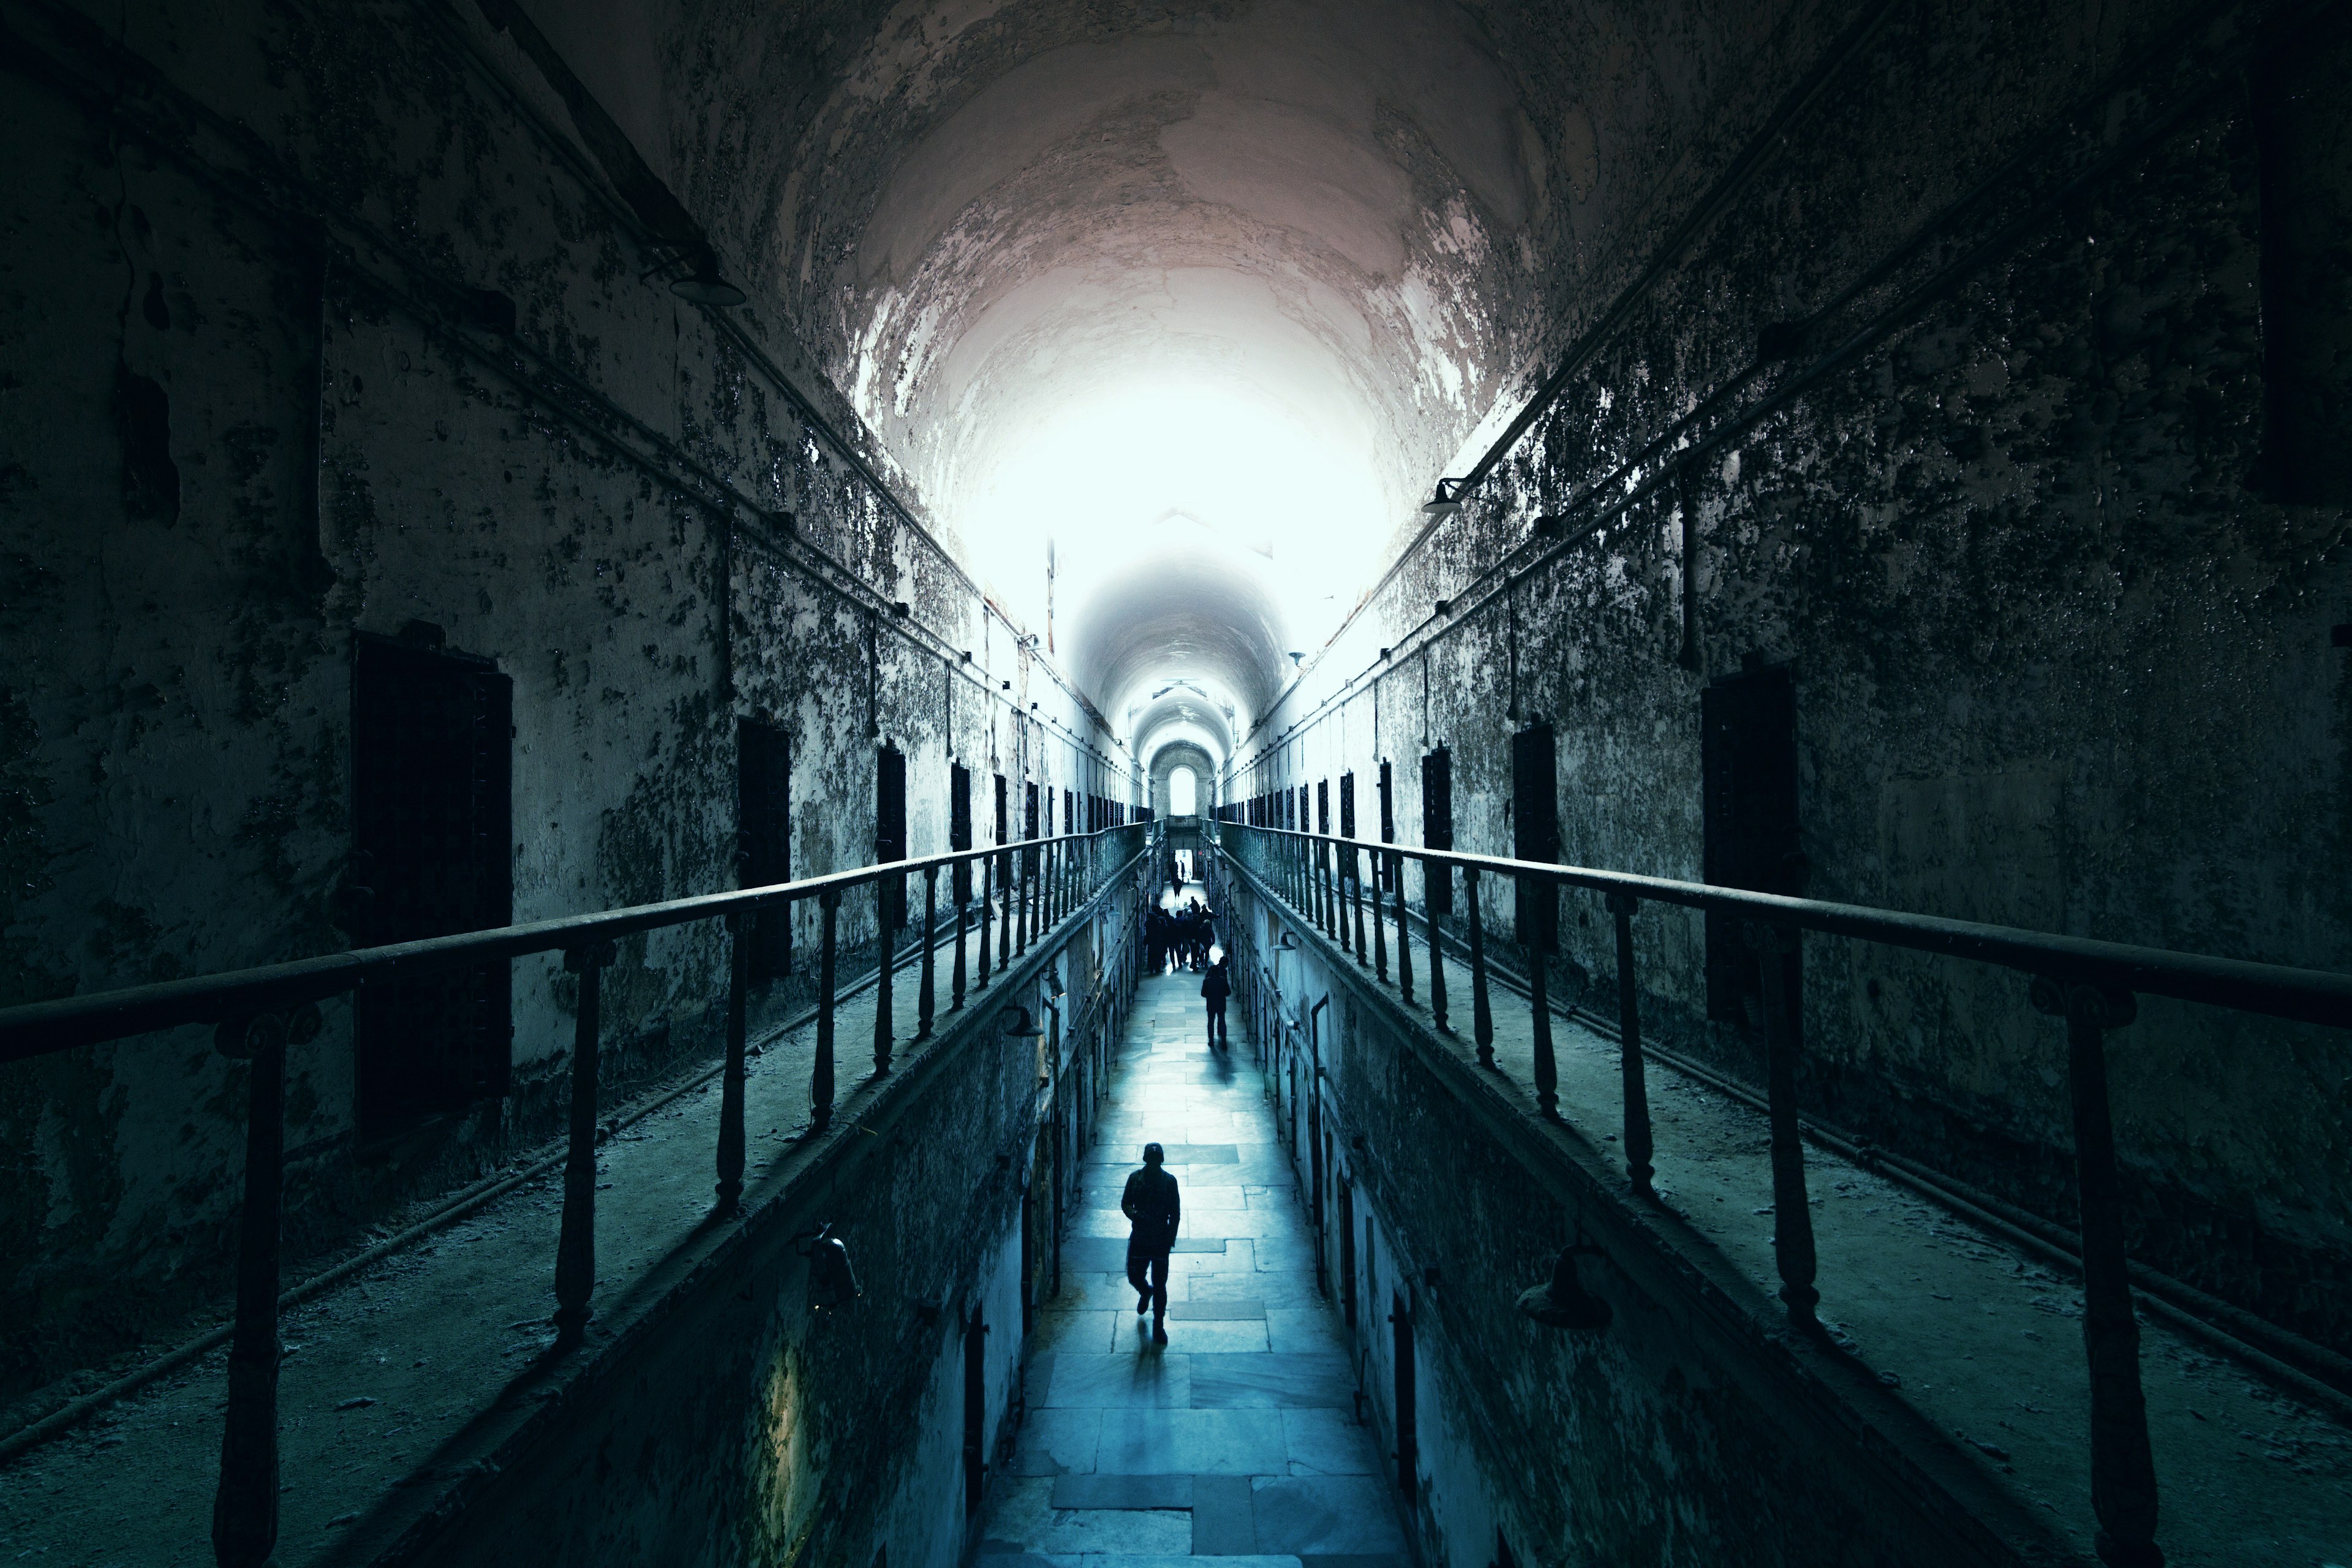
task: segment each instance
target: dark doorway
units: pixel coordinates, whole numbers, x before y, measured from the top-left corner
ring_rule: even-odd
[[[908,843],[905,754],[893,744],[887,743],[877,752],[876,859],[878,865],[906,858]],[[894,928],[903,928],[908,921],[903,878],[892,877],[877,884],[889,901],[888,916]]]
[[[1450,749],[1442,746],[1423,756],[1422,763],[1423,842],[1426,848],[1451,851],[1454,847],[1454,822],[1451,759]],[[1428,913],[1434,916],[1452,914],[1452,876],[1450,868],[1433,865],[1425,867],[1425,903]]]
[[[1339,780],[1339,833],[1342,837],[1353,839],[1356,836],[1356,817],[1354,794],[1354,773],[1349,772],[1342,774]]]
[[[1397,1447],[1395,1453],[1398,1487],[1409,1502],[1414,1498],[1416,1488],[1417,1453],[1416,1379],[1413,1327],[1411,1305],[1403,1293],[1393,1294],[1391,1313],[1394,1381],[1393,1398]]]
[[[1019,1272],[1024,1337],[1034,1326],[1037,1292],[1035,1287],[1037,1266],[1035,1184],[1034,1179],[1024,1186],[1021,1195]]]
[[[952,763],[950,773],[950,847],[951,851],[970,851],[972,847],[971,776],[969,769],[959,763]],[[950,898],[960,904],[968,903],[972,896],[971,865],[966,862],[957,864],[952,871]]]
[[[352,705],[354,882],[372,890],[352,934],[366,946],[502,927],[511,922],[511,679],[481,661],[371,637],[355,643]],[[509,1084],[511,1035],[509,965],[500,963],[362,988],[356,995],[359,1137],[365,1142],[393,1135],[430,1117],[505,1094]]]
[[[1796,715],[1792,673],[1785,668],[1757,668],[1710,685],[1702,693],[1704,879],[1709,884],[1772,892],[1801,891],[1803,879],[1798,828]],[[1761,972],[1737,917],[1708,911],[1705,922],[1709,1017],[1760,1028],[1763,1025]],[[1792,1013],[1798,1005],[1799,958],[1791,953],[1788,963],[1788,997]]]
[[[963,1435],[964,1501],[967,1519],[978,1516],[983,1500],[986,1467],[984,1459],[986,1398],[985,1378],[987,1326],[977,1305],[968,1315],[964,1333],[963,1377],[964,1392]]]
[[[738,885],[748,888],[783,883],[791,879],[790,828],[790,742],[785,731],[772,725],[744,719],[738,724]],[[755,984],[791,974],[791,919],[787,908],[761,910],[755,917],[749,936],[749,978]]]
[[[1523,861],[1555,863],[1559,859],[1556,742],[1551,726],[1538,723],[1513,736],[1513,857]],[[1554,946],[1559,894],[1557,886],[1521,883],[1515,889],[1516,929],[1522,943],[1532,952],[1549,952]]]
[[[1351,1182],[1340,1181],[1337,1189],[1338,1230],[1340,1246],[1339,1266],[1341,1279],[1343,1317],[1346,1326],[1352,1331],[1358,1325],[1358,1291],[1356,1271],[1356,1249]]]
[[[1009,815],[1009,780],[1001,773],[994,775],[994,818],[995,844],[1001,847],[1010,842]],[[996,883],[999,892],[1009,900],[1012,862],[1009,853],[997,856]]]
[[[1384,845],[1396,842],[1396,831],[1392,769],[1391,762],[1383,761],[1379,763],[1378,786],[1380,818],[1380,839]],[[1376,883],[1384,890],[1393,892],[1395,886],[1395,868],[1392,863],[1385,867]]]
[[[1317,832],[1328,837],[1331,826],[1329,780],[1318,781],[1315,787],[1317,803]]]
[[[2261,315],[2264,404],[2259,480],[2274,500],[2336,507],[2352,503],[2352,300],[2344,289],[2343,237],[2352,221],[2352,131],[2343,112],[2341,83],[2352,63],[2352,17],[2341,7],[2319,7],[2312,22],[2286,33],[2251,74],[2249,100],[2259,174]]]

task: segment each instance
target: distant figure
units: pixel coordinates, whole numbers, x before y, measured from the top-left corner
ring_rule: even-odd
[[[1156,1343],[1169,1342],[1164,1324],[1168,1300],[1167,1284],[1170,1255],[1180,1225],[1181,1206],[1178,1181],[1162,1168],[1165,1152],[1157,1142],[1147,1144],[1143,1152],[1144,1167],[1130,1173],[1124,1189],[1120,1208],[1132,1226],[1128,1253],[1128,1277],[1139,1292],[1138,1316],[1150,1310],[1153,1316],[1152,1338]]]
[[[1176,855],[1171,851],[1169,855],[1167,862],[1167,876],[1170,885],[1171,900],[1181,898],[1182,887],[1181,871]]]
[[[1222,950],[1212,948],[1201,992],[1206,1002],[1208,1043],[1212,1051],[1229,1047],[1226,1020],[1227,1000],[1232,991],[1227,960]]]

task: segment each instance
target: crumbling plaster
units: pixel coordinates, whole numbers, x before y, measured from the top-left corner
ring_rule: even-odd
[[[778,379],[808,359],[762,301],[727,327],[646,279],[646,247],[582,156],[543,81],[480,16],[386,7],[255,7],[194,29],[169,5],[96,23],[45,15],[7,125],[10,314],[5,386],[6,857],[0,1001],[10,1003],[299,956],[345,946],[352,638],[425,621],[514,678],[514,917],[530,920],[733,885],[734,717],[766,715],[795,731],[799,873],[870,860],[877,739],[908,748],[912,851],[944,849],[948,689],[956,682],[956,752],[1062,786],[1131,799],[1126,767],[1080,697],[1046,672],[911,515],[885,505],[854,465],[889,465],[822,383]],[[16,1154],[0,1173],[7,1393],[173,1326],[220,1288],[245,1114],[241,1071],[191,1029],[12,1067],[0,1073],[0,1121]],[[290,1063],[289,1267],[332,1254],[362,1224],[496,1163],[551,1128],[569,1059],[571,986],[552,957],[515,965],[514,1095],[355,1159],[349,1006],[329,1004],[324,1036]],[[714,925],[630,939],[604,988],[614,1089],[715,1041],[725,941]],[[80,91],[93,69],[143,69],[118,117]],[[202,128],[184,143],[144,132],[158,111]],[[850,963],[873,936],[869,910],[844,916]]]
[[[1440,741],[1453,748],[1458,846],[1509,852],[1510,733],[1540,716],[1558,730],[1563,858],[1576,863],[1697,879],[1701,869],[1699,689],[1754,657],[1790,663],[1798,684],[1801,827],[1814,896],[2330,970],[2352,962],[2341,882],[2325,873],[2343,832],[2345,675],[2327,632],[2346,593],[2341,508],[2275,505],[2258,488],[2262,405],[2255,152],[2241,95],[2205,88],[2204,68],[2232,34],[2163,36],[2178,7],[2057,21],[2042,6],[1990,7],[1954,19],[1897,9],[1797,124],[1790,153],[1767,163],[1633,301],[1464,515],[1440,522],[1238,752],[1234,796],[1394,763],[1401,837],[1420,841],[1419,756]],[[2340,1346],[2351,1176],[2339,1047],[2324,1033],[2151,999],[2110,1051],[2138,1258]],[[2021,978],[1854,943],[1814,941],[1807,946],[1804,1094],[1819,1114],[2064,1222],[2074,1205],[2062,1035],[2028,1007]],[[1753,1074],[1761,1047],[1744,1029],[1705,1022],[1698,920],[1649,909],[1635,922],[1646,1026],[1678,1047]],[[1598,900],[1569,898],[1559,981],[1570,996],[1613,1016],[1614,948]],[[1741,424],[1739,408],[1858,331],[1862,351]],[[1757,356],[1764,327],[1827,312],[1787,369]],[[1684,528],[1696,529],[1696,669],[1684,664]],[[2063,110],[2106,128],[2107,163],[2048,127]],[[2008,225],[2007,239],[1935,293],[1905,295]],[[1714,439],[1686,491],[1662,473],[1678,445]],[[1540,514],[1601,529],[1557,548],[1529,535]],[[1898,243],[1942,213],[1933,245],[1905,252]],[[2137,71],[2131,98],[2107,74],[2126,61]],[[2011,61],[1995,80],[1969,62]]]

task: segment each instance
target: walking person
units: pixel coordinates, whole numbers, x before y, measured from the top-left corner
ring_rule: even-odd
[[[1209,1047],[1213,1051],[1229,1048],[1226,1016],[1227,1001],[1231,993],[1230,973],[1226,956],[1221,948],[1212,947],[1201,993],[1206,1003],[1206,1023]]]
[[[1181,1205],[1178,1182],[1163,1169],[1164,1151],[1157,1142],[1145,1145],[1142,1168],[1129,1173],[1123,1193],[1120,1209],[1132,1224],[1128,1253],[1128,1278],[1139,1293],[1138,1316],[1150,1310],[1153,1320],[1151,1337],[1157,1344],[1169,1342],[1164,1324],[1167,1309],[1170,1255],[1180,1226]]]

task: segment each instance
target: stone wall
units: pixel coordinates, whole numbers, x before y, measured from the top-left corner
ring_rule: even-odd
[[[735,886],[737,720],[774,723],[792,740],[793,874],[865,864],[874,857],[877,747],[907,754],[910,853],[945,849],[950,760],[972,768],[979,842],[992,840],[991,775],[1032,781],[1059,790],[1137,798],[1096,716],[992,609],[925,521],[877,487],[892,471],[764,302],[723,313],[673,295],[660,247],[613,186],[548,79],[479,13],[387,5],[83,10],[11,5],[7,304],[0,356],[0,1005],[304,956],[366,940],[352,851],[353,648],[370,635],[476,658],[512,681],[511,918],[531,920]],[[214,1294],[236,1194],[244,1108],[204,1032],[190,1029],[0,1068],[0,1398],[160,1331]],[[352,1010],[340,1001],[289,1074],[289,1268],[335,1249],[359,1225],[493,1165],[551,1128],[565,1079],[572,992],[553,957],[512,967],[512,1090],[367,1149],[355,1148]],[[714,1043],[725,938],[709,923],[626,941],[603,994],[615,1091]],[[854,900],[843,917],[852,969],[873,920]]]
[[[1402,837],[1421,841],[1420,757],[1451,749],[1458,848],[1511,852],[1511,735],[1541,721],[1556,730],[1561,858],[1578,865],[1702,879],[1702,692],[1749,668],[1786,668],[1795,682],[1799,842],[1814,897],[2325,969],[2352,967],[2352,909],[2332,868],[2343,835],[2348,679],[2329,634],[2346,599],[2347,493],[2311,464],[2283,479],[2282,400],[2314,418],[2345,408],[2340,385],[2289,353],[2352,318],[2307,286],[2315,253],[2295,226],[2343,222],[2332,129],[2345,121],[2345,30],[2301,7],[2141,5],[2069,18],[2026,5],[1875,10],[1744,164],[1725,148],[1719,185],[1672,243],[1630,227],[1623,292],[1586,298],[1566,323],[1571,371],[1457,517],[1427,520],[1372,598],[1243,746],[1230,797],[1356,773],[1360,811],[1388,761]],[[2138,1258],[2310,1334],[2352,1345],[2340,1283],[2352,1274],[2352,1155],[2337,1036],[2151,999],[2115,1047],[2114,1090]],[[2021,977],[1852,942],[1815,941],[1804,958],[1805,1104],[1824,1118],[2063,1223],[2073,1205],[2061,1031],[2031,1011]],[[1652,907],[1636,922],[1646,1029],[1674,1047],[1752,1075],[1760,1040],[1748,1023],[1707,1017],[1701,921]],[[1614,951],[1598,899],[1568,898],[1556,984],[1613,1014]]]

